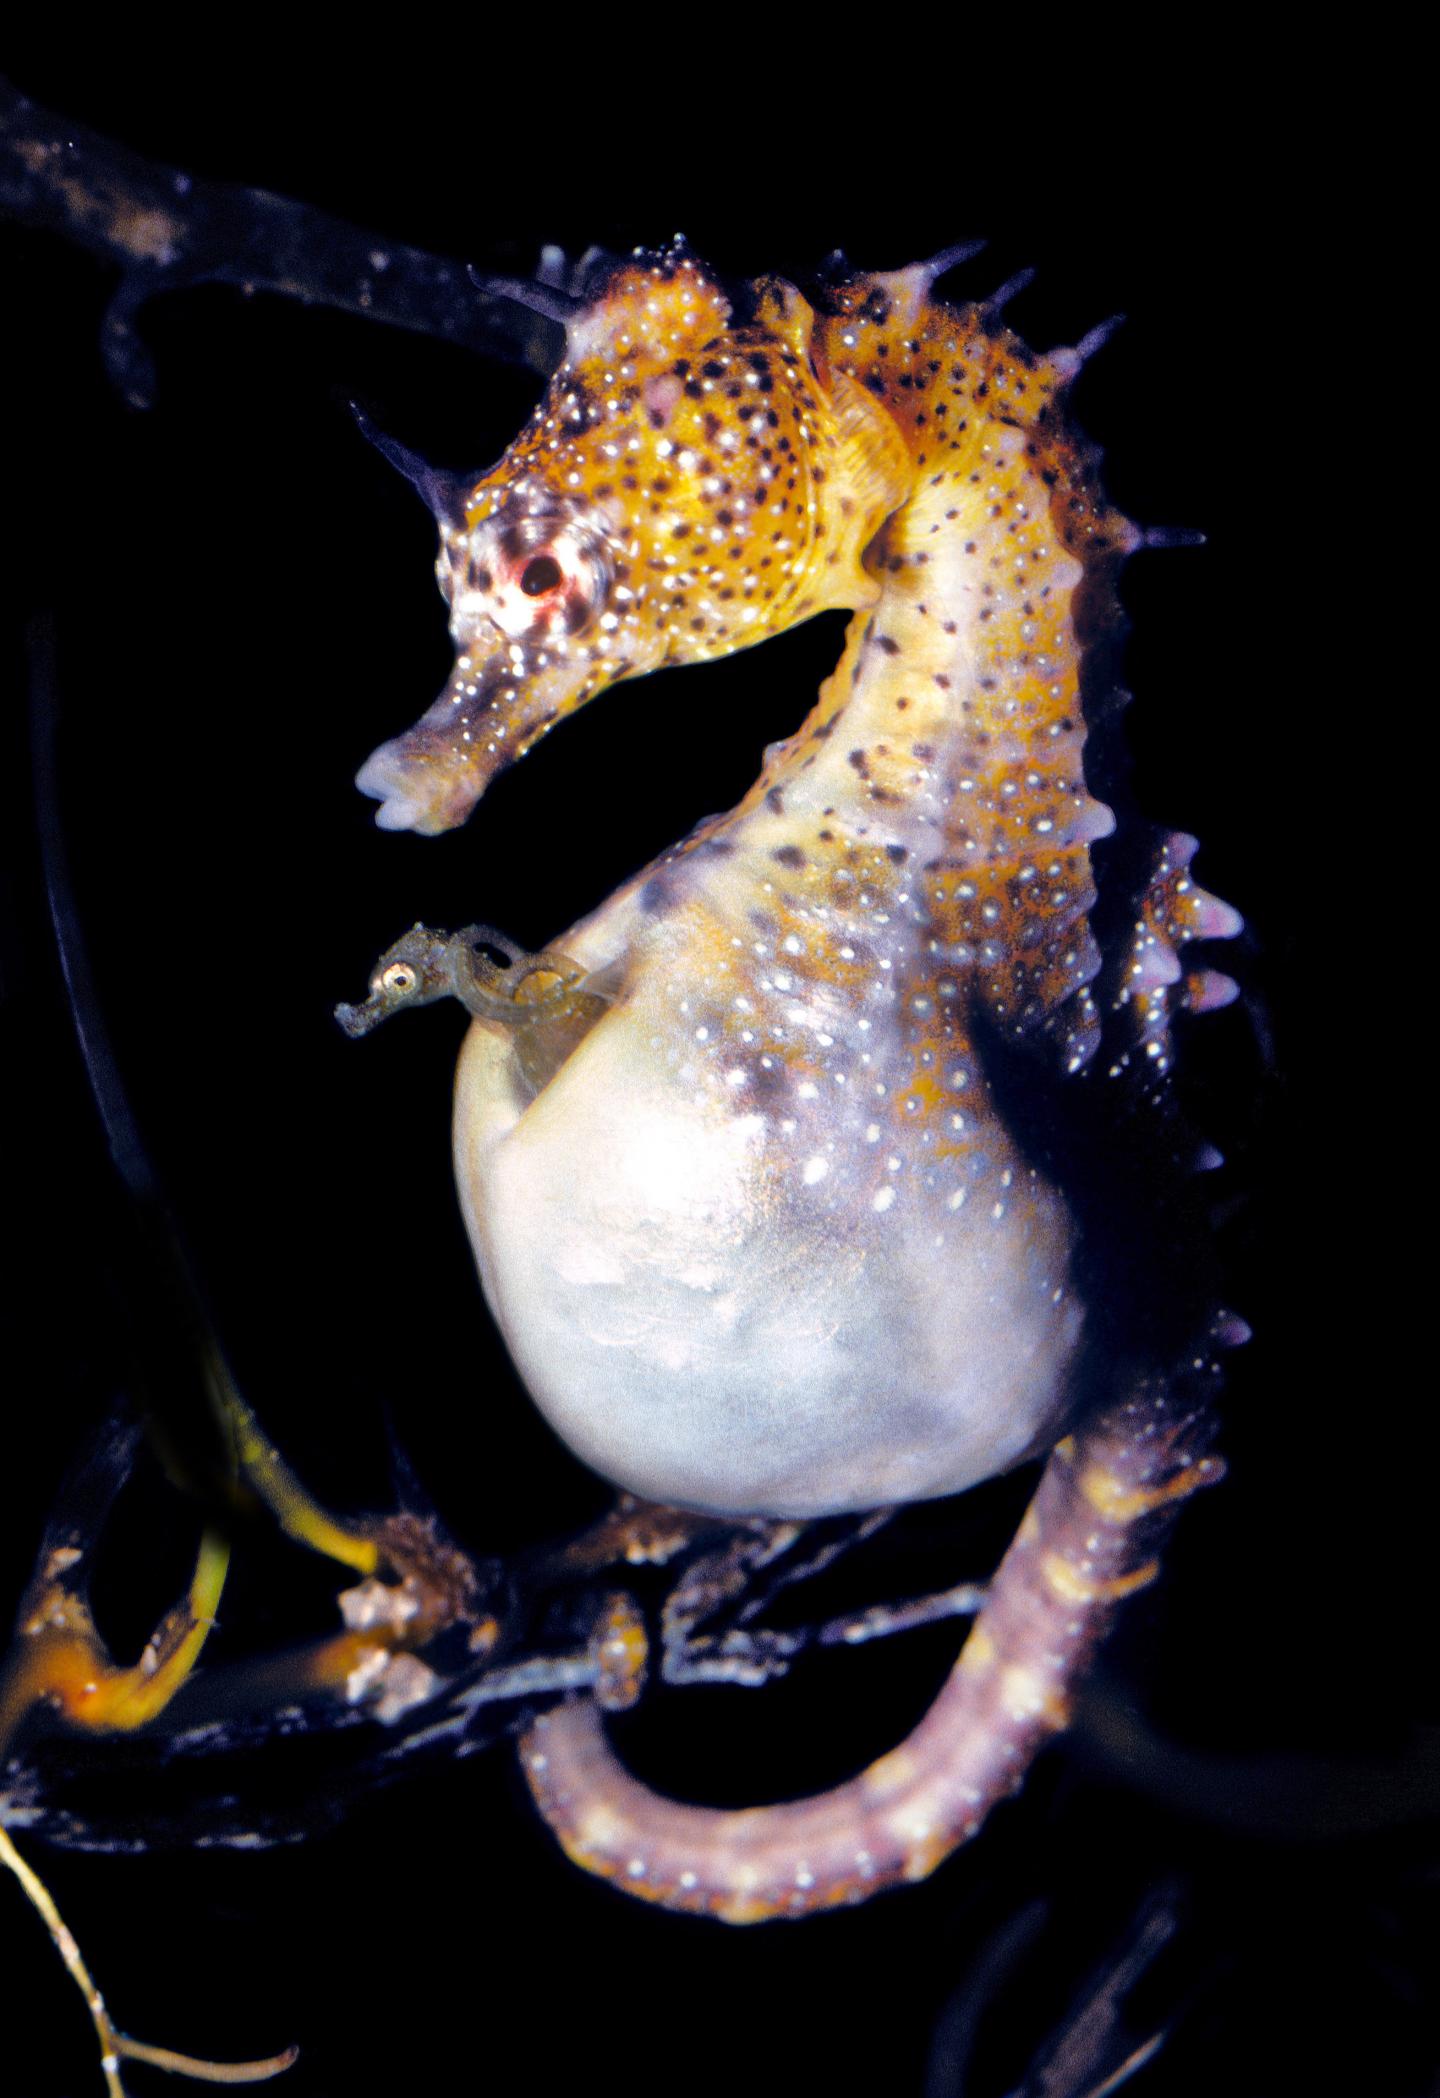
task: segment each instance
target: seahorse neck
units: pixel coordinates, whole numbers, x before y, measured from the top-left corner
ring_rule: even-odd
[[[743,822],[780,800],[792,823],[813,816],[832,836],[943,854],[949,863],[1010,861],[1105,834],[1109,814],[1085,792],[1082,767],[1083,728],[1070,598],[1085,571],[1056,540],[1043,486],[1030,487],[1022,431],[997,426],[966,450],[959,466],[919,475],[919,484],[871,545],[866,563],[881,583],[879,600],[853,620],[842,659],[796,737],[771,749],[761,778],[736,815]]]

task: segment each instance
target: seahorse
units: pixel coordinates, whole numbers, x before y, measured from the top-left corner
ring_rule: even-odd
[[[835,269],[813,298],[771,276],[735,296],[679,241],[611,265],[567,317],[566,354],[528,425],[493,470],[469,479],[435,474],[391,447],[435,510],[457,659],[448,687],[415,727],[375,752],[357,777],[384,827],[437,832],[463,821],[493,778],[568,714],[619,681],[744,649],[830,607],[853,612],[841,660],[799,730],[772,746],[740,805],[701,824],[524,967],[482,959],[488,936],[429,936],[377,974],[367,1015],[454,989],[473,1012],[455,1083],[454,1154],[459,1195],[484,1290],[527,1388],[563,1438],[601,1474],[645,1500],[724,1516],[803,1519],[954,1494],[1050,1451],[1037,1492],[940,1695],[909,1739],[853,1780],[807,1800],[730,1813],[666,1800],[625,1772],[587,1698],[543,1714],[521,1746],[531,1791],[571,1857],[637,1896],[739,1922],[803,1914],[927,1874],[975,1829],[1067,1717],[1074,1687],[1120,1599],[1149,1581],[1169,1512],[1221,1468],[1208,1451],[1220,1354],[1245,1328],[1220,1307],[1192,1170],[1211,1161],[1180,1115],[1173,1075],[1176,1017],[1233,996],[1230,979],[1181,959],[1186,943],[1235,933],[1240,918],[1192,879],[1193,839],[1116,818],[1086,783],[1087,734],[1111,711],[1118,568],[1145,536],[1105,502],[1095,452],[1068,419],[1068,392],[1090,345],[1036,354],[1006,325],[999,301],[951,305],[935,289],[954,255],[885,274]]]

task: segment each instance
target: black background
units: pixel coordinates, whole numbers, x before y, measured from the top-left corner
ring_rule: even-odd
[[[1222,89],[1193,51],[1144,47],[1076,69],[1001,59],[975,77],[949,51],[861,61],[837,86],[772,63],[738,22],[709,97],[664,49],[655,76],[537,22],[546,50],[434,53],[411,71],[380,49],[312,70],[283,58],[184,60],[172,86],[142,63],[16,65],[24,90],[171,165],[304,198],[397,240],[524,272],[542,240],[624,247],[680,228],[723,272],[804,274],[834,245],[883,268],[982,232],[993,246],[962,280],[975,293],[1036,263],[1010,318],[1035,343],[1072,340],[1117,308],[1131,318],[1076,394],[1129,515],[1204,529],[1204,550],[1139,556],[1125,579],[1138,800],[1201,838],[1200,878],[1245,911],[1244,1004],[1187,1036],[1197,1111],[1232,1159],[1216,1193],[1233,1301],[1257,1331],[1229,1379],[1226,1484],[1186,1510],[1163,1585],[1134,1606],[1106,1664],[1116,1694],[1222,1777],[1178,1798],[1143,1755],[1108,1757],[1081,1734],[933,1882],[847,1915],[743,1934],[642,1910],[572,1870],[535,1820],[504,1748],[363,1806],[307,1846],[250,1857],[41,1858],[123,2022],[150,2038],[221,2054],[303,2042],[289,2093],[565,2089],[614,2071],[632,2087],[988,2096],[1006,2090],[1150,1890],[1179,1887],[1183,1928],[1135,2015],[1182,2019],[1136,2093],[1421,2090],[1435,2050],[1422,1995],[1436,1787],[1415,1782],[1411,1725],[1434,1715],[1415,1390],[1393,1354],[1403,1244],[1390,1161],[1407,1122],[1406,1075],[1391,1051],[1403,989],[1376,947],[1396,898],[1386,847],[1396,782],[1368,736],[1387,689],[1359,587],[1381,508],[1356,422],[1373,304],[1351,290],[1322,144],[1294,127],[1285,68],[1252,63]],[[448,1180],[448,1079],[461,1022],[449,1009],[351,1045],[328,1016],[405,924],[489,919],[538,946],[753,776],[762,744],[794,728],[840,644],[831,618],[729,662],[626,686],[551,737],[446,839],[381,835],[349,780],[362,759],[426,707],[450,663],[428,515],[350,425],[347,397],[439,463],[484,464],[514,434],[538,381],[367,321],[219,288],[160,298],[141,323],[158,368],[157,407],[136,416],[109,392],[95,345],[110,274],[45,235],[6,231],[2,279],[8,378],[4,942],[17,1068],[6,1137],[18,1251],[10,1392],[4,1569],[16,1593],[61,1468],[126,1376],[110,1244],[117,1214],[45,927],[27,789],[23,633],[38,613],[56,635],[61,814],[118,1061],[248,1393],[315,1489],[341,1505],[385,1504],[385,1408],[450,1525],[482,1553],[561,1533],[605,1498],[535,1419],[488,1332]],[[711,1690],[660,1700],[626,1737],[636,1764],[677,1791],[736,1803],[832,1780],[900,1736],[934,1689],[955,1642],[945,1631],[897,1652],[846,1656],[761,1696]],[[95,2085],[84,2018],[17,1893],[0,1892],[6,2012],[54,2050],[15,2087],[41,2095]],[[157,1493],[96,1601],[127,1652],[182,1574],[192,1516]],[[231,1599],[276,1640],[323,1623],[312,1576],[279,1557]],[[991,2009],[971,2082],[955,2072],[967,1988],[1020,1914],[1036,1926]],[[1336,1767],[1331,1802],[1277,1816],[1256,1803],[1264,1759],[1283,1798],[1300,1765]],[[973,1571],[938,1549],[921,1582]]]

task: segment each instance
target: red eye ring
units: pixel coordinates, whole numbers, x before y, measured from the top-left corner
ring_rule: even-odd
[[[563,581],[563,571],[553,556],[547,553],[538,553],[528,560],[520,577],[520,589],[528,597],[541,597],[554,589]]]

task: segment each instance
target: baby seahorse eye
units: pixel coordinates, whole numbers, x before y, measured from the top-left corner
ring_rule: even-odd
[[[381,989],[395,996],[408,995],[415,987],[418,980],[415,970],[407,963],[394,963],[383,971],[380,978]]]

